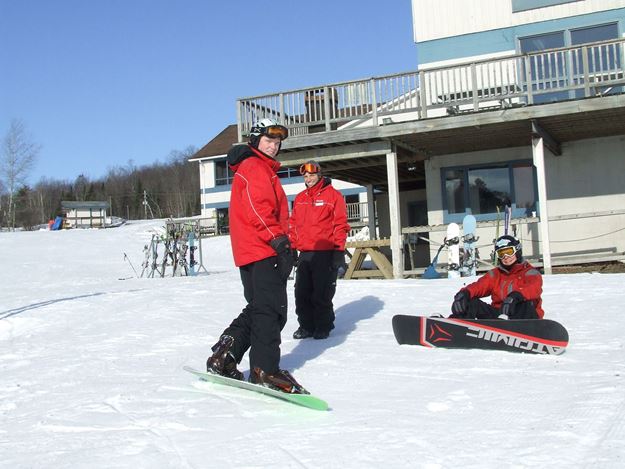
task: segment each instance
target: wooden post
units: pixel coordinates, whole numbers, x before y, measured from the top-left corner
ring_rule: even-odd
[[[541,236],[541,248],[543,260],[544,274],[552,274],[552,268],[550,248],[548,213],[547,202],[546,182],[544,159],[544,152],[543,137],[533,136],[532,140],[533,160],[537,173],[538,197],[540,221],[539,224]]]
[[[369,184],[366,186],[367,192],[368,221],[369,235],[370,239],[376,239],[377,237],[376,217],[374,193],[372,184]]]
[[[404,269],[403,262],[403,246],[401,228],[401,223],[399,205],[399,190],[397,160],[397,155],[394,151],[386,154],[387,169],[389,206],[389,211],[391,231],[391,245],[393,272],[394,278],[402,278]]]

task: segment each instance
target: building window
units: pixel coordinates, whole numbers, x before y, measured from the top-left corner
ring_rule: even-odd
[[[564,87],[568,84],[564,81],[569,75],[568,71],[572,69],[575,80],[579,80],[583,72],[581,51],[571,55],[568,51],[556,51],[551,53],[532,56],[530,62],[530,74],[532,82],[532,91],[540,93],[534,96],[534,103],[541,103],[558,101],[582,97],[584,90],[549,92],[549,88]],[[519,38],[519,49],[521,53],[527,53],[614,39],[619,39],[618,23],[611,23],[581,28],[551,32],[534,36]],[[604,47],[588,52],[589,72],[620,69],[620,45],[615,45],[610,47]],[[522,78],[526,71],[522,70]]]
[[[540,103],[559,101],[565,100],[569,98],[569,93],[566,91],[544,93],[544,91],[549,89],[563,86],[562,79],[568,75],[565,73],[566,61],[566,52],[560,51],[551,53],[532,56],[530,60],[530,73],[533,93],[541,93],[534,96],[533,100],[535,104]],[[559,48],[565,46],[565,31],[560,31],[529,37],[519,39],[521,53],[535,52],[549,49]],[[523,70],[523,76],[525,76],[525,70]]]
[[[610,74],[616,71],[622,71],[622,64],[621,60],[622,52],[620,44],[614,44],[594,48],[587,51],[588,72],[599,76],[595,78],[606,78],[605,74]],[[618,24],[609,24],[571,30],[570,35],[571,44],[576,45],[594,42],[611,40],[619,37]],[[576,76],[583,76],[583,62],[582,51],[580,50],[572,57],[573,63],[572,67]],[[612,87],[606,90],[602,90],[602,94],[613,93],[619,93],[623,91],[623,87]],[[582,98],[584,94],[583,90],[575,90],[575,98]]]
[[[281,167],[277,173],[279,178],[289,178],[298,177],[300,176],[299,171],[293,168]]]
[[[220,208],[216,210],[216,216],[217,220],[216,223],[216,228],[217,234],[229,234],[229,208]]]
[[[226,159],[215,161],[215,186],[228,185],[232,184],[234,174],[228,165]]]
[[[225,159],[221,160],[217,160],[214,162],[215,168],[215,186],[226,185],[231,185],[233,181],[234,173],[230,168]],[[283,167],[277,172],[278,178],[291,178],[300,176],[297,169]]]
[[[444,197],[444,223],[461,222],[465,214],[474,214],[478,220],[495,220],[507,205],[512,207],[513,217],[530,216],[536,211],[537,195],[534,169],[530,162],[515,162],[509,163],[466,167],[442,168],[442,182]]]

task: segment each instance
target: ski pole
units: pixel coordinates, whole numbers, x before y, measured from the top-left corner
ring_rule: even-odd
[[[136,276],[138,279],[138,275],[132,263],[126,253],[124,251],[124,260],[127,260]]]

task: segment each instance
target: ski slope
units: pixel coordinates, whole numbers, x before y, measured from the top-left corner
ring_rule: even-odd
[[[208,272],[195,277],[135,278],[124,252],[140,273],[143,247],[163,221],[137,222],[106,230],[0,233],[2,260],[0,280],[0,468],[201,468],[224,467],[269,468],[374,468],[625,467],[625,274],[589,274],[557,275],[545,277],[544,305],[546,316],[567,326],[571,344],[562,356],[538,356],[500,352],[433,349],[396,345],[390,323],[394,314],[448,314],[452,296],[468,279],[339,281],[335,299],[336,327],[329,339],[296,341],[290,337],[298,325],[294,315],[293,282],[289,281],[289,320],[283,333],[282,365],[314,394],[330,402],[331,411],[313,411],[268,397],[198,381],[181,367],[203,368],[211,345],[244,305],[238,272],[233,265],[228,236],[203,240],[203,260]],[[240,367],[247,373],[249,365],[245,360]]]

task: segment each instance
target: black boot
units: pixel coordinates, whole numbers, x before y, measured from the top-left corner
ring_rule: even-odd
[[[304,339],[313,336],[312,332],[300,326],[293,334],[293,338],[296,339]]]
[[[244,376],[236,367],[237,363],[230,350],[234,342],[233,337],[226,335],[222,335],[217,343],[212,347],[213,355],[207,359],[207,372],[238,380],[243,380]]]
[[[289,372],[285,370],[279,370],[275,373],[271,374],[266,373],[258,367],[254,367],[250,374],[250,382],[259,385],[283,392],[294,394],[310,394],[307,390],[301,386]]]
[[[334,329],[334,325],[333,324],[328,328],[316,328],[313,334],[314,339],[325,339],[329,337],[330,331]]]

